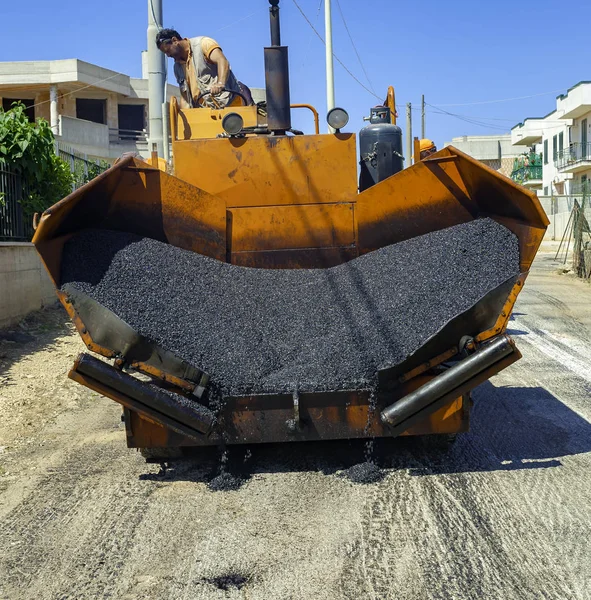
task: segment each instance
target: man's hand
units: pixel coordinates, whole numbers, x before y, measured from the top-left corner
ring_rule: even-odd
[[[217,95],[224,91],[225,90],[225,86],[218,82],[218,83],[213,84],[210,89],[210,93],[213,95]]]

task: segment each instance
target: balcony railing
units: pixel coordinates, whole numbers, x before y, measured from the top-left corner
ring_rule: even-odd
[[[146,130],[138,130],[116,129],[109,129],[109,138],[110,143],[133,142],[147,142],[147,134]]]
[[[513,170],[511,174],[511,178],[518,183],[522,184],[534,180],[542,180],[542,165],[536,165],[534,166],[524,166]]]
[[[564,169],[584,161],[588,161],[591,162],[591,143],[573,143],[567,148],[558,152],[557,158],[555,161],[555,165],[557,169]]]

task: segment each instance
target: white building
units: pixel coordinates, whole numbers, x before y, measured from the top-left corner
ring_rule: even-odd
[[[586,188],[591,180],[591,82],[583,81],[578,83],[556,99],[556,109],[544,117],[538,118],[528,118],[511,129],[512,144],[516,147],[521,147],[526,152],[531,149],[542,154],[542,182],[538,193],[545,196],[560,195],[578,195]]]
[[[445,142],[444,146],[452,145],[472,157],[482,162],[493,169],[507,176],[511,176],[514,165],[514,159],[521,153],[521,149],[515,148],[512,144],[512,139],[510,134],[505,134],[501,135],[479,135],[454,137],[451,142]]]
[[[94,157],[113,159],[125,152],[136,151],[146,158],[150,155],[147,139],[148,133],[148,83],[145,62],[142,69],[143,79],[135,78],[76,59],[20,62],[0,62],[0,106],[5,110],[10,109],[12,103],[21,100],[28,108],[28,115],[31,120],[41,117],[49,121],[57,141],[78,151]],[[168,84],[167,89],[167,99],[179,95],[178,87]]]

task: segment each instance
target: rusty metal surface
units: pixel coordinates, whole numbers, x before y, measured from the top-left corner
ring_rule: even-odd
[[[506,329],[511,316],[512,311],[518,295],[523,287],[528,274],[528,272],[521,274],[518,278],[510,292],[504,305],[503,306],[495,324],[489,329],[480,333],[474,340],[478,342],[483,342],[490,339],[495,336],[503,333]]]
[[[98,228],[122,230],[170,243],[176,246],[223,260],[225,255],[226,213],[223,201],[181,180],[151,167],[147,163],[131,157],[122,160],[99,176],[43,213],[33,241],[54,282],[58,286],[63,245],[72,234],[87,228]]]
[[[217,109],[205,107],[190,109],[173,109],[171,103],[171,111],[174,110],[173,119],[176,117],[176,121],[173,131],[174,135],[172,140],[188,140],[211,139],[224,132],[222,125],[222,121],[225,116],[230,113],[237,113],[244,119],[244,127],[257,127],[257,106],[232,106],[221,109]]]
[[[289,395],[272,395],[236,398],[228,398],[220,417],[219,431],[223,431],[223,441],[227,444],[262,443],[296,441],[311,441],[325,439],[347,439],[373,437],[391,437],[391,431],[379,421],[379,410],[392,401],[392,396],[380,399],[375,407],[370,407],[368,392],[336,392],[320,394],[300,394],[299,402],[300,425],[294,423],[294,406],[293,397]],[[127,442],[132,447],[163,447],[217,445],[222,439],[214,434],[206,439],[189,439],[169,429],[163,429],[138,415],[131,415]],[[437,433],[454,433],[467,430],[468,398],[458,397],[449,402],[423,421],[414,425],[403,435],[421,435]],[[430,376],[423,376],[400,390],[400,395],[429,380]]]
[[[295,249],[230,253],[227,260],[233,264],[249,267],[264,268],[278,268],[282,269],[293,268],[328,268],[342,264],[358,256],[357,246],[349,247],[320,248],[308,249]]]
[[[355,245],[354,203],[327,204],[329,203],[301,205],[233,208],[227,210],[227,218],[230,222],[232,233],[231,252],[245,252],[306,248],[346,247]]]
[[[268,136],[251,137],[240,139],[223,139],[184,141],[174,142],[175,176],[225,200],[227,208],[299,204],[317,204],[355,201],[357,189],[357,165],[355,136],[351,134],[340,135]]]

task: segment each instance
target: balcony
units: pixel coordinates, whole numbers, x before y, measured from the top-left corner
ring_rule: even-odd
[[[591,143],[573,143],[567,148],[559,152],[555,162],[555,166],[559,172],[566,173],[574,173],[586,170],[591,168]]]
[[[511,179],[517,183],[531,189],[542,189],[542,175],[543,171],[541,154],[531,153],[528,155],[522,156],[515,159],[511,175]]]

